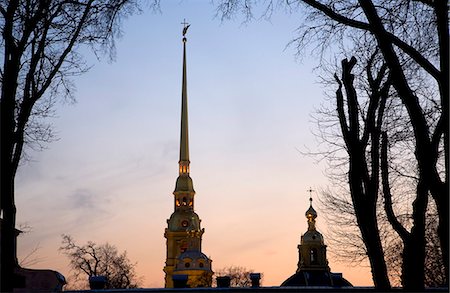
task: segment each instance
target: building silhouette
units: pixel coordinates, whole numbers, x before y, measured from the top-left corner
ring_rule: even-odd
[[[281,284],[282,287],[289,286],[318,286],[345,287],[352,286],[350,282],[343,278],[341,273],[331,273],[326,254],[326,247],[323,236],[320,232],[317,231],[315,223],[318,214],[312,206],[312,199],[310,196],[310,206],[305,214],[308,225],[308,230],[301,236],[301,240],[298,246],[299,256],[298,267],[296,273],[290,277]]]
[[[207,287],[211,286],[212,276],[211,261],[202,251],[201,243],[204,231],[201,227],[201,221],[194,209],[194,197],[195,193],[192,180],[190,176],[190,170],[188,128],[187,78],[186,71],[186,44],[187,40],[185,35],[189,26],[184,22],[183,37],[183,55],[181,128],[180,147],[179,172],[174,192],[174,211],[167,221],[168,226],[165,230],[164,236],[166,239],[166,260],[164,269],[165,275],[165,287],[170,288],[177,287],[177,282],[181,281],[183,286],[192,287]]]

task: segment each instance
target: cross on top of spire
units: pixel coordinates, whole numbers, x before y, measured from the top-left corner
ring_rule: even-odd
[[[309,190],[306,191],[310,193],[310,199],[309,197],[310,205],[311,207],[312,205],[312,199],[313,201],[312,197],[312,193],[314,190],[313,191],[311,187],[310,186]]]

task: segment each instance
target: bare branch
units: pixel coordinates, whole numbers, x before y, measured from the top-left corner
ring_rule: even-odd
[[[387,134],[384,132],[382,135],[381,160],[381,167],[382,181],[384,200],[384,206],[386,213],[388,219],[394,229],[398,234],[402,238],[403,242],[407,240],[409,236],[409,232],[404,228],[395,215],[393,209],[392,201],[392,197],[390,189],[389,177],[388,164],[388,156],[387,152],[388,144]]]

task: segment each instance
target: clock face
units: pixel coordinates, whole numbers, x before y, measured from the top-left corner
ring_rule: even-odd
[[[183,220],[181,224],[183,228],[184,227],[187,227],[189,223],[187,220]]]

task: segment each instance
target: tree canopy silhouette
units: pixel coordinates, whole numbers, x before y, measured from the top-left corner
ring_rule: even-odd
[[[88,277],[95,276],[102,276],[106,277],[106,284],[105,289],[117,289],[138,288],[139,282],[134,269],[136,264],[131,262],[128,258],[126,251],[119,253],[118,249],[113,245],[106,243],[99,245],[89,240],[85,245],[77,245],[70,235],[62,235],[62,243],[59,249],[70,259],[70,266],[73,271],[73,277],[72,282],[77,283],[81,283],[81,287],[88,288]]]
[[[3,219],[1,233],[1,291],[13,291],[13,270],[17,263],[17,258],[14,253],[14,232],[16,211],[14,189],[14,180],[19,163],[24,156],[26,148],[39,149],[54,138],[50,127],[44,119],[52,114],[52,106],[60,99],[73,99],[73,85],[70,79],[72,76],[84,73],[89,69],[79,50],[85,47],[92,49],[96,53],[109,53],[111,58],[114,54],[114,39],[120,35],[121,20],[139,10],[138,0],[79,0],[75,1],[57,0],[1,0],[0,5],[0,26],[2,31],[0,53],[2,64],[0,70],[1,89],[0,104],[0,139],[1,143],[0,156],[0,209]],[[157,5],[159,1],[155,0],[151,4]]]
[[[247,20],[252,19],[257,2],[264,3],[263,15],[268,16],[278,7],[285,7],[291,12],[301,12],[304,17],[299,29],[299,35],[293,42],[302,53],[308,46],[323,56],[328,53],[359,57],[376,48],[389,76],[389,92],[394,91],[404,110],[401,118],[406,119],[413,136],[413,159],[417,167],[417,196],[413,204],[413,226],[407,234],[398,224],[387,206],[388,219],[400,238],[413,245],[407,245],[404,252],[411,255],[413,251],[420,252],[417,259],[409,258],[411,267],[423,267],[424,216],[430,194],[436,205],[439,222],[438,232],[444,267],[448,277],[449,217],[448,185],[449,173],[448,109],[449,91],[449,46],[448,1],[431,1],[385,0],[377,1],[353,0],[335,1],[331,0],[265,1],[237,1],[221,0],[217,5],[218,12],[224,20],[241,11]],[[342,78],[335,78],[340,87],[336,93],[339,113],[348,115],[339,115],[342,133],[348,152],[349,168],[347,172],[349,179],[348,191],[351,195],[352,205],[371,266],[375,287],[385,290],[390,288],[382,247],[378,236],[373,237],[373,233],[378,234],[376,221],[380,176],[380,132],[372,117],[361,115],[360,111],[366,109],[358,107],[351,69],[357,61],[352,58],[343,62]],[[423,289],[423,270],[403,270],[405,288]],[[383,193],[384,199],[389,201],[389,177],[384,164]],[[373,99],[365,106],[382,105]],[[344,114],[342,105],[344,99],[348,106]],[[366,123],[367,129],[361,128],[361,122]],[[378,115],[380,108],[372,113]],[[342,97],[344,88],[346,97]],[[401,152],[397,158],[402,159]],[[375,137],[371,134],[377,132]]]

